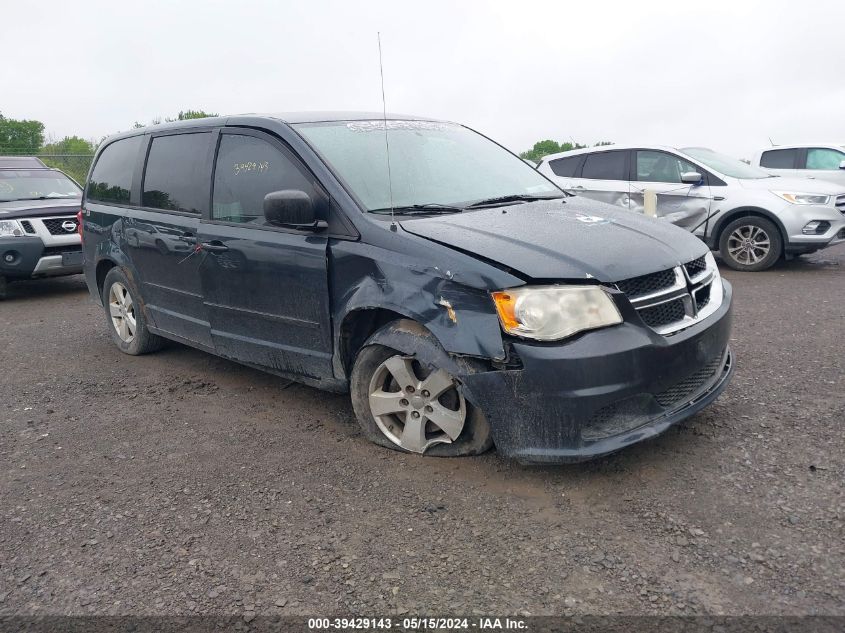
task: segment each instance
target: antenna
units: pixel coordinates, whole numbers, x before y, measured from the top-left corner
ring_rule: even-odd
[[[771,137],[768,137],[768,139],[770,142],[771,146],[775,147],[775,143],[772,141]]]
[[[391,209],[391,222],[390,229],[395,232],[397,228],[395,220],[391,170],[388,133],[386,113],[386,102],[384,88],[384,78],[382,58],[382,50],[380,36],[380,32],[377,32],[379,55],[379,61],[381,81],[381,87],[383,107],[383,119],[385,140],[388,178],[390,207]]]

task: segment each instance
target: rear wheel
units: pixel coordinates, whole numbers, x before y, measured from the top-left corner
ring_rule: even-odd
[[[360,425],[366,436],[375,443],[396,450],[438,456],[463,456],[483,453],[493,445],[489,426],[481,410],[466,400],[460,386],[446,369],[423,364],[412,354],[378,344],[364,346],[357,356],[351,376],[351,391],[353,407]],[[430,338],[420,336],[419,346],[435,345]]]
[[[148,331],[142,299],[125,273],[118,267],[110,269],[104,280],[102,297],[107,320],[112,338],[118,348],[126,354],[139,355],[155,351],[163,347],[164,339]]]
[[[775,264],[781,256],[783,249],[782,239],[779,230],[772,221],[756,216],[749,216],[736,219],[728,224],[721,233],[720,240],[720,253],[725,264],[736,270],[752,272],[766,270]]]

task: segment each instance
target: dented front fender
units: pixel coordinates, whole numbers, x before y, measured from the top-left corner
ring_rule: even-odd
[[[330,261],[335,351],[339,350],[343,323],[348,316],[360,310],[389,310],[418,323],[430,331],[449,354],[496,360],[505,359],[505,352],[500,325],[490,293],[494,289],[521,285],[524,281],[494,267],[442,246],[427,242],[420,251],[428,260],[413,252],[400,253],[377,245],[342,241],[330,247]],[[343,366],[342,359],[336,359],[335,367]],[[425,241],[412,236],[413,241]],[[439,251],[434,257],[432,250]]]

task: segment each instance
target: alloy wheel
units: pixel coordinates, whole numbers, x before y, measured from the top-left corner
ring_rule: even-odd
[[[133,299],[127,288],[119,282],[115,282],[110,286],[108,299],[109,307],[109,312],[112,323],[120,339],[125,343],[131,343],[135,336],[136,328],[135,306]]]
[[[396,355],[387,359],[376,368],[369,386],[369,407],[378,427],[391,442],[410,452],[422,453],[435,444],[450,443],[459,437],[466,421],[466,402],[449,373],[441,369],[428,372],[412,357]]]
[[[744,265],[754,265],[767,257],[771,249],[771,241],[767,232],[761,227],[754,225],[744,225],[736,228],[730,235],[727,242],[729,255],[737,262]]]

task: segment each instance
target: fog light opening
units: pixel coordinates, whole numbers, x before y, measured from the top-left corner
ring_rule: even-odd
[[[806,235],[822,235],[830,229],[830,222],[814,220],[806,224],[802,229],[802,233]]]

